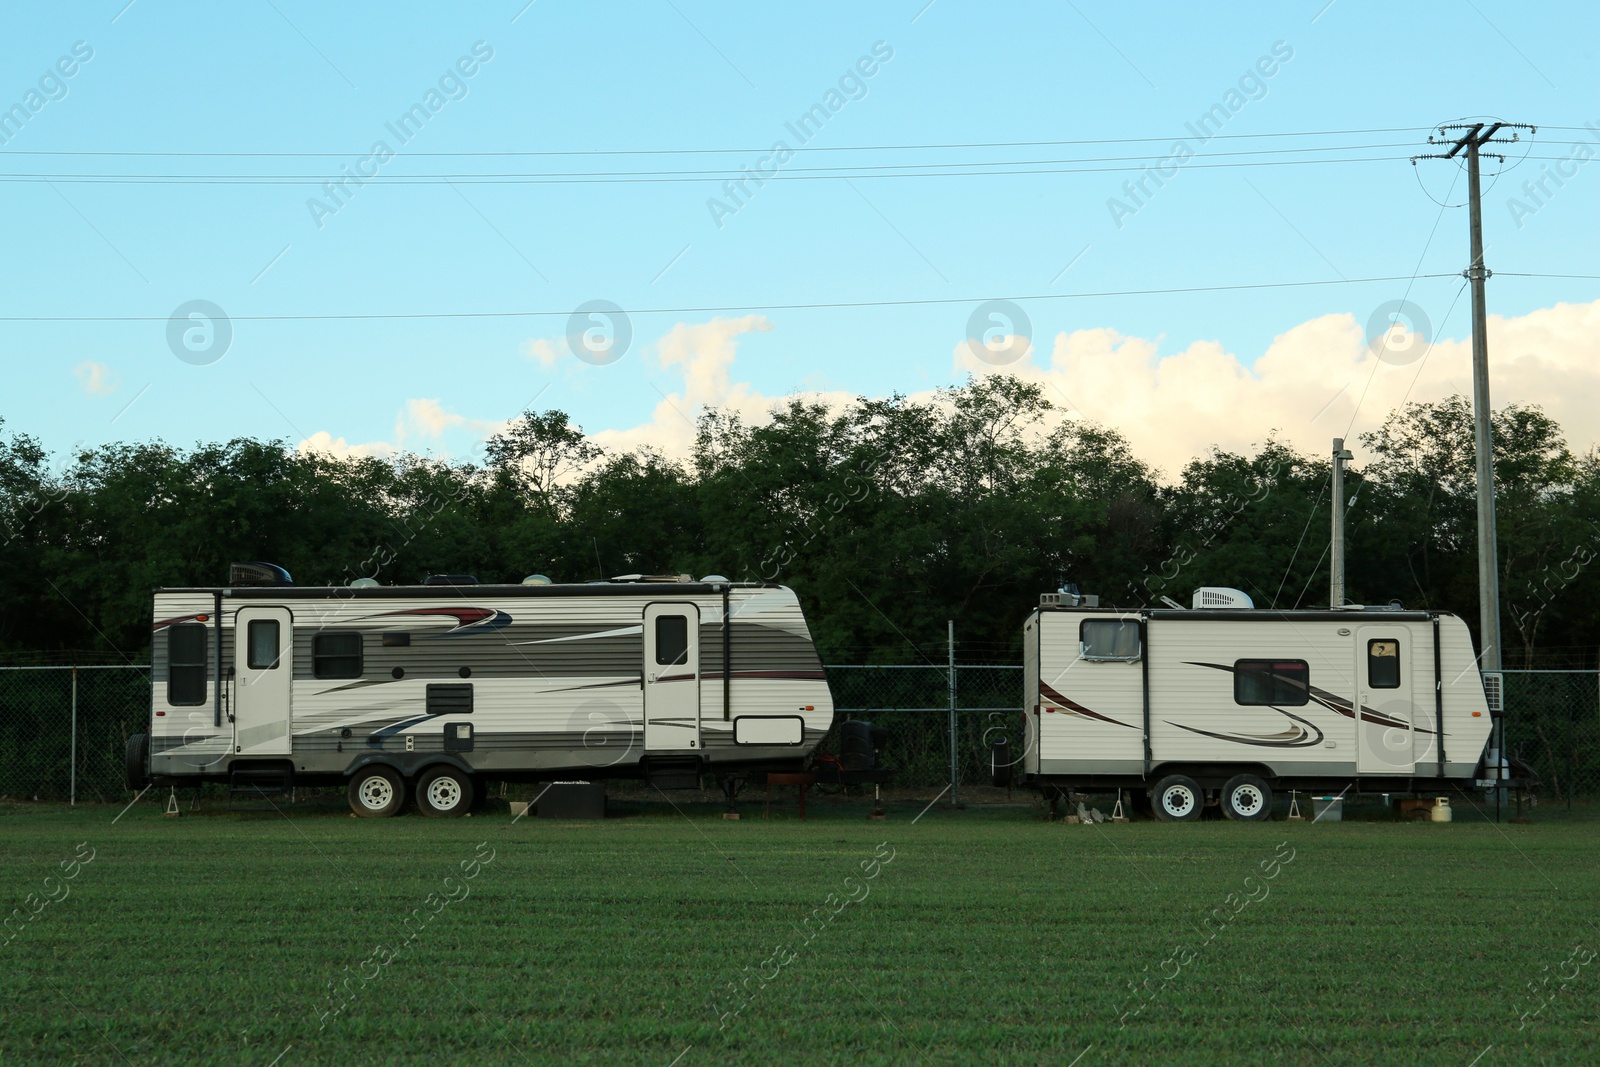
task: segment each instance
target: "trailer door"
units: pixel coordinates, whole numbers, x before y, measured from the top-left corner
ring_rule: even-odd
[[[646,752],[698,750],[700,701],[699,613],[696,605],[683,603],[659,603],[646,606],[644,617],[644,724]]]
[[[1356,654],[1357,772],[1363,774],[1410,774],[1414,768],[1414,741],[1416,716],[1420,714],[1416,706],[1416,678],[1413,666],[1413,632],[1404,625],[1371,625],[1357,628]]]
[[[236,755],[252,756],[290,755],[293,632],[291,612],[285,607],[250,606],[239,609],[235,616],[234,643],[234,687],[233,710]]]

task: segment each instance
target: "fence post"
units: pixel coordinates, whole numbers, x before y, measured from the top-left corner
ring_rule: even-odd
[[[71,757],[69,795],[69,806],[75,806],[77,717],[77,702],[78,672],[75,664],[72,668],[71,681],[71,736],[70,753]]]
[[[953,620],[948,620],[947,624],[948,630],[948,683],[950,770],[951,793],[953,806],[959,806],[957,738],[957,686]]]

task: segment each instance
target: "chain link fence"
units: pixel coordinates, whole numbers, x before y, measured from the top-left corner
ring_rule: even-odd
[[[1589,671],[1521,671],[1503,670],[1506,748],[1508,755],[1527,764],[1538,778],[1541,796],[1570,803],[1573,798],[1600,796],[1600,673]]]
[[[114,800],[125,797],[123,759],[128,735],[145,730],[149,721],[149,674],[146,666],[90,667],[0,668],[0,798],[19,800]],[[890,732],[883,759],[894,770],[896,787],[937,789],[951,784],[952,752],[957,786],[989,784],[989,745],[1003,735],[1015,742],[1021,737],[1022,672],[1020,666],[956,665],[954,728],[951,732],[951,675],[948,666],[827,666],[838,716],[821,745],[821,752],[839,753],[839,724],[851,717],[883,726]],[[1600,797],[1600,674],[1590,671],[1504,671],[1507,753],[1529,765],[1540,781],[1539,793],[1554,801]]]
[[[146,666],[0,668],[0,798],[23,800],[109,801],[125,797],[124,753],[128,736],[146,730],[150,713],[150,675]]]
[[[929,665],[897,666],[838,665],[825,667],[838,718],[819,748],[824,753],[838,754],[840,722],[852,718],[883,726],[890,734],[883,751],[883,762],[894,770],[895,786],[921,788],[966,784],[990,784],[989,744],[1003,735],[1017,739],[1021,729],[1022,671],[1018,666],[960,665],[955,666],[955,722],[954,745],[951,730],[951,668]],[[952,759],[957,772],[954,784],[951,777]]]

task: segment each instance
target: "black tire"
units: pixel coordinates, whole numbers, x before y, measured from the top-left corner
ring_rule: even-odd
[[[990,746],[992,784],[997,787],[1009,787],[1013,781],[1013,766],[1008,739],[1003,738]]]
[[[129,736],[125,753],[125,771],[127,788],[131,791],[137,793],[149,784],[148,765],[150,744],[148,733],[140,733]]]
[[[1265,821],[1270,819],[1273,806],[1273,793],[1267,782],[1255,775],[1241,774],[1232,778],[1224,785],[1221,796],[1221,806],[1227,818],[1238,821]]]
[[[1204,792],[1194,780],[1184,775],[1170,775],[1160,780],[1150,792],[1150,797],[1157,820],[1168,822],[1194,821],[1199,819],[1205,804]]]
[[[362,768],[351,777],[347,791],[347,797],[352,811],[359,816],[374,818],[390,817],[400,812],[405,800],[405,783],[398,773],[386,766],[377,765]]]
[[[468,813],[474,801],[474,783],[470,775],[451,766],[437,766],[424,772],[417,781],[415,792],[415,801],[420,814],[430,817],[459,817]]]

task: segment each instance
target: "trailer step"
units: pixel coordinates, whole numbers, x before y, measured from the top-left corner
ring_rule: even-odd
[[[671,789],[699,789],[701,777],[700,761],[697,757],[658,757],[648,760],[646,767],[646,776],[649,783],[656,788],[664,790]]]
[[[239,768],[230,772],[228,811],[271,811],[279,809],[271,798],[286,797],[292,801],[294,788],[292,771],[285,768]],[[242,801],[265,801],[265,803],[239,803]]]

